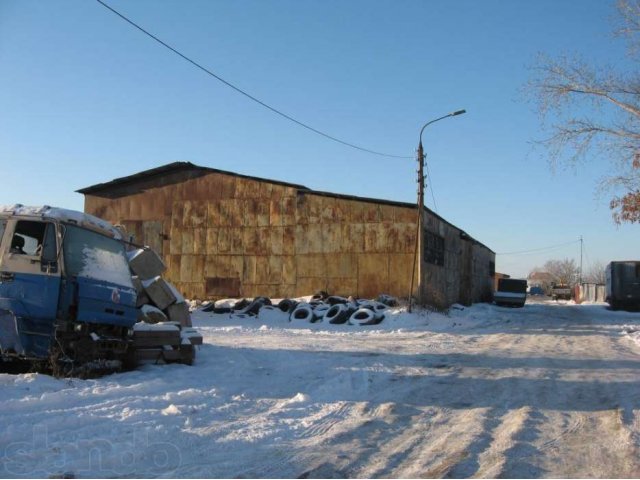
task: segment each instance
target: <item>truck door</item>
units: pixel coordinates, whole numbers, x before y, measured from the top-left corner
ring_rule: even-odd
[[[3,350],[12,349],[27,356],[39,356],[46,355],[55,323],[61,280],[58,252],[56,225],[51,222],[32,220],[14,220],[8,220],[0,248],[0,346]],[[17,335],[17,339],[11,339],[12,330]]]

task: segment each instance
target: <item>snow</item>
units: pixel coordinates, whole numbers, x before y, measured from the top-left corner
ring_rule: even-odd
[[[108,233],[116,239],[122,239],[121,233],[112,225],[108,222],[95,216],[78,211],[55,207],[51,207],[47,205],[41,206],[25,206],[21,204],[13,205],[0,205],[0,214],[11,214],[29,216],[35,216],[47,218],[64,222],[68,222],[87,227],[88,226],[100,229]]]
[[[153,305],[149,304],[145,304],[140,307],[140,310],[146,315],[152,314],[156,314],[161,315],[166,317],[166,316],[163,311]]]
[[[185,302],[185,300],[181,293],[177,290],[175,286],[169,282],[165,282],[170,290],[175,298],[176,298],[176,302],[174,303],[181,303]]]
[[[110,282],[119,286],[123,286],[133,288],[131,276],[125,254],[121,252],[113,252],[101,249],[86,247],[81,251],[84,257],[82,261],[83,267],[79,275],[82,276]]]
[[[160,322],[153,324],[142,322],[137,322],[133,327],[133,331],[164,331],[162,332],[171,331],[180,331],[180,326],[175,323],[171,322]]]
[[[160,276],[156,276],[152,278],[145,280],[141,280],[141,282],[143,286],[144,289],[148,289],[153,283],[160,281],[162,277]]]
[[[639,346],[640,346],[640,325],[625,325],[622,327],[622,331],[628,338]]]
[[[144,253],[144,249],[140,248],[140,249],[133,250],[126,252],[128,262],[132,261]]]
[[[90,477],[277,478],[558,477],[639,477],[640,387],[639,313],[609,311],[604,304],[534,303],[516,309],[484,304],[451,309],[447,315],[417,308],[411,315],[403,308],[388,308],[383,322],[374,326],[293,322],[279,309],[262,309],[257,317],[193,312],[194,327],[204,338],[194,365],[144,365],[137,370],[96,379],[55,379],[42,374],[0,375],[0,419],[2,423],[0,477]]]

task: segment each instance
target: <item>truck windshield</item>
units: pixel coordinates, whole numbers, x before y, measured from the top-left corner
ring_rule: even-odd
[[[85,277],[109,282],[117,285],[131,287],[131,276],[123,244],[117,240],[89,230],[69,225],[66,225],[63,249],[65,266],[67,275]]]

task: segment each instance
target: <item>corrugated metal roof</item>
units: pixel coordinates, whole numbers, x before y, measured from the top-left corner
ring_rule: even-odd
[[[199,166],[189,162],[174,162],[159,167],[147,170],[131,175],[114,179],[108,182],[98,184],[77,190],[76,192],[87,195],[98,195],[108,193],[111,191],[125,187],[133,186],[137,183],[147,182],[166,177],[167,175],[186,172],[195,174],[191,178],[212,173],[219,173],[247,179],[272,183],[301,190],[309,190],[306,186],[300,185],[274,180],[244,175],[233,172],[206,167]],[[104,195],[110,197],[113,195]]]

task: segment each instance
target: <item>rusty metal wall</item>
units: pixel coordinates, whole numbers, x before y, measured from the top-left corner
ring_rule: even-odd
[[[221,173],[212,173],[178,183],[151,188],[115,199],[85,195],[85,211],[127,227],[138,243],[153,245],[161,252],[168,267],[167,278],[189,298],[251,297],[261,295],[277,298],[306,295],[322,289],[332,294],[371,297],[384,293],[407,298],[410,289],[416,229],[416,208],[338,197]],[[469,255],[487,256],[487,248],[469,250],[458,229],[426,211],[426,227],[437,230],[445,239],[445,267],[425,265],[425,279],[434,305],[447,305],[460,301],[461,293],[469,290],[462,279],[470,264]],[[481,281],[482,272],[474,268],[472,278],[472,300],[477,301],[475,282]],[[419,280],[414,277],[414,294]]]
[[[424,286],[424,296],[428,304],[443,308],[455,303],[460,303],[467,305],[476,302],[491,301],[493,289],[493,278],[491,274],[490,264],[495,261],[495,254],[486,247],[476,242],[459,229],[427,211],[425,215],[424,224],[426,231],[434,233],[444,238],[444,265],[441,266],[426,262],[423,264]]]
[[[297,285],[294,294],[303,295],[318,290],[323,290],[342,295],[355,295],[361,297],[372,297],[384,292],[398,296],[409,296],[415,237],[415,209],[320,195],[305,192],[297,197],[296,256]]]
[[[474,243],[472,247],[473,251],[472,256],[472,302],[490,302],[493,297],[493,290],[494,280],[492,274],[491,265],[495,263],[495,254],[481,244]]]

